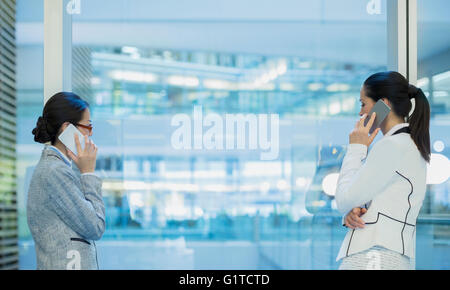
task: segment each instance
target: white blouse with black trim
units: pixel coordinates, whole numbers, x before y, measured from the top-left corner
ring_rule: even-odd
[[[347,232],[336,260],[365,250],[375,246],[381,246],[415,259],[415,249],[416,221],[426,193],[426,174],[427,166],[417,147],[405,128],[409,126],[407,122],[395,126],[389,130],[381,140],[374,144],[368,155],[367,146],[360,144],[350,144],[343,161],[338,181],[335,198],[338,210],[345,215],[352,209],[356,207],[368,207],[367,212],[360,217],[365,221],[365,228],[351,229]]]

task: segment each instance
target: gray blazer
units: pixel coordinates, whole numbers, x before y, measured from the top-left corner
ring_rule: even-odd
[[[73,170],[70,164],[61,153],[51,146],[46,145],[42,153],[40,160],[35,169],[30,184],[27,202],[27,220],[35,245],[38,269],[98,269],[97,255],[94,240],[99,240],[103,235],[105,228],[105,210],[101,193],[102,182],[100,178],[92,174],[80,174]]]

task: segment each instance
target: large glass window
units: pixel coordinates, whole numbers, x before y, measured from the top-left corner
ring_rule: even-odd
[[[362,83],[370,74],[387,69],[386,7],[383,0],[380,14],[369,14],[365,1],[266,1],[264,5],[257,1],[191,1],[182,5],[178,0],[156,5],[150,1],[111,1],[106,10],[102,1],[90,1],[82,5],[81,14],[73,15],[73,89],[91,101],[95,127],[94,139],[101,148],[97,168],[104,176],[104,192],[107,205],[108,229],[99,247],[107,251],[115,250],[141,261],[142,265],[128,265],[120,258],[109,259],[107,255],[101,256],[105,267],[139,267],[236,268],[324,269],[336,268],[335,257],[345,233],[334,203],[332,181],[339,169],[350,130],[359,110],[359,91]],[[207,150],[204,146],[197,150],[176,150],[170,140],[176,129],[170,123],[178,113],[193,116],[195,107],[205,115],[216,113],[225,120],[226,114],[278,114],[280,118],[280,145],[278,157],[264,162],[257,150]],[[147,257],[164,251],[164,247],[178,247],[178,251],[170,251],[171,263],[167,265]],[[132,250],[135,245],[149,245],[141,252]]]

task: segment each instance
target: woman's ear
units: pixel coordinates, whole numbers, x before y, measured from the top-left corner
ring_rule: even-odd
[[[64,122],[61,126],[59,131],[58,134],[58,135],[62,133],[69,125],[71,123],[67,122]]]
[[[391,107],[391,106],[390,102],[388,98],[382,98],[382,100],[390,109]]]

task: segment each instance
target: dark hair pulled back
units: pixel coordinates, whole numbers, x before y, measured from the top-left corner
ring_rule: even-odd
[[[54,144],[58,135],[61,126],[66,122],[74,124],[78,123],[82,118],[83,112],[89,107],[88,103],[75,94],[70,92],[59,92],[51,97],[47,102],[44,107],[42,116],[38,118],[36,126],[32,131],[35,142],[44,143],[50,142]]]
[[[394,71],[375,73],[364,82],[364,90],[366,95],[376,102],[380,99],[387,98],[391,104],[393,112],[398,116],[405,119],[409,124],[411,132],[411,136],[422,156],[429,163],[431,150],[430,145],[429,125],[430,121],[430,108],[428,100],[421,89],[409,84],[408,80],[399,73]],[[415,107],[413,112],[410,117],[409,113],[412,107],[411,99],[415,99]]]

